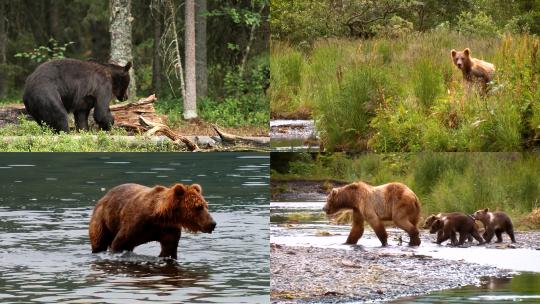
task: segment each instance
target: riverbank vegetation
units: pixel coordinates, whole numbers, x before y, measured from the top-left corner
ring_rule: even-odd
[[[314,118],[324,148],[329,151],[368,151],[381,152],[414,151],[512,151],[536,149],[540,133],[540,38],[540,1],[465,0],[450,4],[443,1],[359,1],[346,4],[351,6],[364,4],[366,14],[374,17],[385,15],[372,24],[363,24],[367,17],[357,19],[348,8],[332,7],[327,1],[317,1],[312,5],[300,8],[293,14],[288,4],[278,1],[273,7],[286,15],[271,21],[272,36],[270,56],[271,84],[269,91],[271,118]],[[450,49],[462,50],[467,47],[471,49],[472,56],[493,63],[496,67],[496,75],[487,95],[476,89],[468,89],[464,86],[462,72],[452,65]],[[312,27],[308,30],[293,31],[308,22]],[[324,14],[330,10],[336,10],[337,14]]]
[[[328,180],[348,182],[363,181],[373,185],[378,185],[390,182],[402,182],[409,186],[419,197],[422,205],[422,213],[424,217],[432,213],[458,211],[470,214],[479,209],[486,208],[508,212],[520,223],[520,227],[540,228],[540,173],[537,169],[540,165],[540,156],[535,153],[412,153],[350,155],[343,153],[323,154],[293,153],[273,153],[271,165],[271,177],[273,181],[306,180],[317,181],[324,185]]]

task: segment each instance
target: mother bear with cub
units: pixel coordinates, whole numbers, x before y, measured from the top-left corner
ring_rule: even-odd
[[[364,220],[366,220],[373,229],[383,246],[387,246],[387,234],[383,222],[392,220],[398,227],[406,231],[410,237],[409,246],[417,246],[421,243],[417,226],[420,216],[420,203],[414,192],[405,185],[401,183],[390,183],[374,187],[363,182],[356,182],[337,188],[332,189],[323,208],[327,215],[332,215],[343,209],[348,209],[353,211],[353,221],[352,228],[346,242],[348,244],[356,244],[363,234],[364,230]]]
[[[158,257],[167,257],[177,260],[177,250],[182,228],[189,231],[211,233],[216,228],[216,223],[208,211],[208,205],[202,194],[202,187],[197,184],[190,185],[176,184],[169,188],[162,186],[156,186],[152,188],[136,184],[124,184],[113,188],[102,198],[97,202],[92,215],[89,230],[89,235],[93,254],[104,251],[110,248],[112,252],[133,251],[136,246],[153,241],[161,243],[161,252]]]
[[[109,102],[115,97],[122,102],[128,98],[126,91],[130,83],[129,71],[131,67],[131,62],[124,66],[71,59],[60,59],[46,62],[40,65],[26,80],[23,99],[26,110],[40,125],[45,124],[52,128],[55,132],[69,132],[68,119],[68,113],[73,111],[77,130],[88,130],[88,118],[90,111],[94,107],[94,119],[101,129],[109,131],[114,123],[109,107]]]

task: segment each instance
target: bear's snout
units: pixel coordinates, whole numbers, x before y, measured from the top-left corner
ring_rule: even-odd
[[[211,234],[217,225],[218,224],[214,221],[212,221],[207,227],[207,229],[204,229],[207,231],[204,231]]]

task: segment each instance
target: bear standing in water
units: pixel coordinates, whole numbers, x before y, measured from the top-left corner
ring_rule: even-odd
[[[485,227],[485,231],[483,235],[484,239],[488,244],[494,236],[495,234],[497,238],[497,243],[502,242],[502,233],[505,232],[509,235],[512,243],[516,243],[515,239],[512,222],[510,218],[506,213],[502,212],[490,212],[488,208],[476,211],[473,215],[474,219],[481,221]]]
[[[26,81],[23,99],[27,111],[40,125],[44,123],[57,132],[61,131],[68,132],[68,113],[73,111],[77,130],[88,130],[88,117],[91,109],[94,108],[94,119],[101,129],[109,130],[115,122],[110,112],[109,103],[114,97],[121,101],[126,100],[128,96],[126,92],[130,81],[129,75],[130,63],[125,66],[110,64],[101,64],[96,62],[71,59],[60,59],[46,62],[42,64],[28,77]]]
[[[162,186],[156,186],[152,188],[136,184],[124,184],[113,188],[102,198],[98,202],[95,207],[91,219],[89,229],[89,236],[93,253],[105,251],[109,248],[114,252],[127,251],[133,251],[135,247],[148,242],[156,241],[161,244],[161,252],[159,256],[177,259],[177,251],[182,229],[195,232],[211,233],[217,225],[208,211],[208,205],[203,196],[201,186],[197,184],[190,185],[176,184],[169,188]]]

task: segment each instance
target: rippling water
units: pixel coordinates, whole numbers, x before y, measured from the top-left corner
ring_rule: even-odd
[[[269,303],[269,206],[268,199],[269,159],[266,155],[238,153],[114,154],[0,154],[0,303],[14,302],[133,303],[152,301],[163,303],[191,302],[196,303]],[[151,186],[158,184],[169,185],[176,182],[201,184],[211,213],[218,224],[213,234],[183,234],[180,241],[178,263],[173,263],[157,258],[160,250],[158,242],[150,243],[137,247],[134,253],[113,254],[109,253],[91,254],[88,236],[88,224],[94,204],[109,189],[119,184],[133,182]]]

